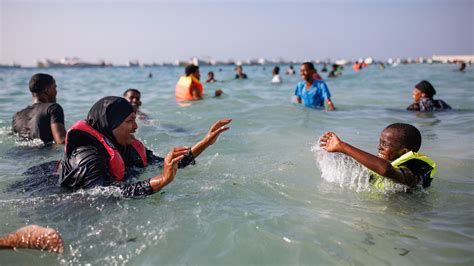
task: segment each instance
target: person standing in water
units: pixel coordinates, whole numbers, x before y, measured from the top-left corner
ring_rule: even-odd
[[[304,103],[305,107],[316,108],[323,108],[326,102],[326,110],[328,111],[335,110],[334,105],[330,99],[331,95],[327,86],[325,82],[321,80],[315,80],[314,78],[315,70],[314,65],[310,62],[306,62],[301,65],[300,70],[301,77],[303,80],[298,83],[296,87],[294,95],[297,103]]]
[[[291,65],[287,68],[286,73],[288,75],[294,75],[295,73],[294,67]]]
[[[49,143],[54,142],[58,144],[63,144],[65,138],[66,132],[64,124],[64,113],[62,107],[56,103],[57,89],[56,81],[51,75],[39,73],[32,76],[29,82],[29,89],[32,95],[33,104],[16,113],[15,114],[12,119],[12,129],[14,133],[18,133],[20,138],[28,140],[36,139],[40,139],[45,143]]]
[[[246,79],[248,78],[246,74],[243,71],[243,67],[240,65],[239,65],[235,67],[236,75],[235,74],[235,79]]]
[[[185,76],[180,77],[176,85],[175,91],[176,99],[179,100],[184,100],[193,101],[202,100],[204,96],[204,88],[200,81],[200,74],[199,67],[192,64],[185,67]],[[217,89],[214,93],[215,97],[219,97],[223,92],[221,89]]]
[[[275,66],[272,71],[272,81],[270,82],[275,83],[280,83],[282,82],[279,74],[280,68],[277,66]]]
[[[210,71],[209,71],[207,75],[208,76],[208,80],[207,78],[206,83],[215,83],[216,81],[214,77],[214,72]]]

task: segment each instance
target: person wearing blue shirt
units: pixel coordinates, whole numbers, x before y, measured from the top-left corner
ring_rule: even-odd
[[[306,62],[301,65],[300,70],[300,74],[303,80],[297,84],[295,91],[296,101],[298,103],[304,102],[305,107],[316,108],[323,108],[326,101],[326,110],[328,111],[335,110],[334,105],[330,99],[331,95],[327,86],[325,82],[321,80],[315,80],[313,77],[315,70],[314,65],[310,62]]]

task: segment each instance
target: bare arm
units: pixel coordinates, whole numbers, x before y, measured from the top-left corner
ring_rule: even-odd
[[[297,103],[301,104],[302,101],[300,97],[299,96],[295,96],[295,100],[293,100]]]
[[[360,163],[366,167],[380,175],[390,179],[397,183],[399,183],[413,187],[416,183],[416,178],[412,175],[404,175],[402,171],[398,168],[392,166],[389,161],[383,159],[368,153],[342,141],[332,132],[327,132],[321,136],[320,141],[320,147],[329,152],[340,152],[345,154],[353,158]]]
[[[225,118],[227,119],[223,119],[219,120],[212,125],[207,135],[200,141],[194,145],[191,149],[194,158],[195,158],[201,154],[206,148],[215,143],[219,135],[223,132],[228,130],[230,128],[225,125],[229,124],[232,120],[232,119]]]
[[[332,102],[330,98],[327,98],[326,101],[326,110],[329,111],[335,110],[334,104]]]
[[[50,125],[52,133],[55,143],[60,144],[64,144],[66,132],[64,124],[60,123],[52,123]]]
[[[192,96],[192,99],[195,100],[202,100],[203,98],[199,90],[196,86],[192,86],[191,92]]]
[[[164,165],[162,174],[154,177],[150,179],[150,185],[152,188],[153,192],[157,192],[170,183],[174,178],[176,174],[178,167],[178,163],[184,156],[184,154],[188,152],[188,148],[184,147],[176,147],[171,150],[167,155],[164,160]]]
[[[45,250],[45,251],[61,253],[64,251],[64,246],[63,241],[59,233],[55,230],[51,228],[45,228],[40,226],[34,225],[30,225],[21,228],[16,231],[1,237],[0,238],[0,249],[4,249],[25,248]]]

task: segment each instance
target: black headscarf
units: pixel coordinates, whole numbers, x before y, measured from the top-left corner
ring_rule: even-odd
[[[112,130],[116,128],[134,111],[132,105],[125,99],[120,97],[112,96],[108,96],[101,99],[93,105],[89,112],[86,120],[88,124],[114,142],[114,144],[118,144],[114,136],[113,135]]]
[[[429,98],[433,98],[433,97],[436,93],[436,91],[430,82],[424,80],[420,82],[414,87],[426,94]]]

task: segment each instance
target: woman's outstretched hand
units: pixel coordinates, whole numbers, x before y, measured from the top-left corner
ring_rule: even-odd
[[[331,132],[325,132],[320,138],[320,147],[325,150],[329,152],[341,152],[342,150],[343,142],[339,139],[335,133]]]
[[[212,125],[205,139],[208,145],[211,145],[215,143],[219,135],[223,132],[228,130],[230,128],[225,126],[225,125],[229,124],[232,120],[233,119],[225,118],[219,120]]]
[[[164,159],[164,163],[162,175],[154,177],[150,179],[150,184],[154,192],[158,191],[170,183],[174,178],[176,174],[178,167],[178,162],[183,158],[185,154],[189,152],[189,147],[176,147],[171,149]]]

